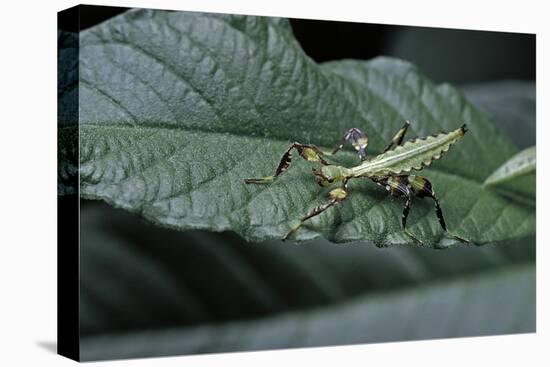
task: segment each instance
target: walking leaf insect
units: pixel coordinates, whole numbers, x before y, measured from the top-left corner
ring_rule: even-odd
[[[411,170],[421,170],[430,165],[433,161],[441,158],[442,154],[448,151],[453,144],[463,137],[467,130],[465,125],[451,132],[437,134],[423,138],[411,140],[401,143],[411,122],[407,121],[404,125],[396,134],[380,154],[370,160],[366,159],[366,150],[368,143],[368,136],[357,128],[351,128],[344,135],[342,139],[330,153],[323,152],[317,147],[313,145],[294,142],[283,155],[274,175],[257,178],[245,179],[246,184],[265,184],[273,182],[289,168],[292,158],[292,150],[295,149],[301,157],[308,161],[320,163],[320,167],[312,170],[318,184],[324,187],[333,184],[340,183],[339,187],[332,189],[329,193],[327,202],[311,209],[283,238],[284,241],[294,234],[305,221],[319,214],[333,206],[344,201],[348,197],[347,183],[350,179],[359,178],[367,178],[386,189],[393,196],[405,198],[405,204],[402,215],[402,226],[406,234],[415,241],[422,244],[421,240],[414,236],[406,227],[406,223],[413,196],[432,198],[435,204],[436,215],[441,227],[448,233],[442,211],[430,181],[418,175],[410,174]],[[350,142],[356,150],[362,163],[352,168],[348,168],[328,163],[324,157],[334,154],[341,149],[346,142]],[[453,237],[462,242],[469,241],[449,233]]]

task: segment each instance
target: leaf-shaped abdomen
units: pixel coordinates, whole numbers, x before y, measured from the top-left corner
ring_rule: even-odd
[[[439,159],[443,153],[447,152],[453,144],[463,137],[467,130],[464,124],[463,126],[448,133],[442,133],[432,136],[408,141],[392,150],[379,155],[371,160],[351,169],[354,176],[365,176],[390,175],[399,174],[413,170],[420,170],[428,166],[435,160]]]

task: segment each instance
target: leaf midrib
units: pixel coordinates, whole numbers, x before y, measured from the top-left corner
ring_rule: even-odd
[[[138,127],[129,125],[123,126],[116,124],[112,125],[100,124],[86,124],[85,128],[96,129],[106,127],[116,130],[134,129],[145,130],[153,130],[155,134],[159,129],[149,126],[145,127],[141,126]],[[246,200],[243,200],[243,204],[239,207],[244,207],[264,191],[269,189],[269,185],[265,185],[251,192],[250,193],[250,198]],[[449,176],[456,179],[470,182],[473,185],[477,185],[482,189],[481,184],[468,178],[448,173],[442,170],[436,170],[432,169],[432,171],[437,171],[437,174]],[[83,195],[83,197],[95,199],[101,199],[106,200],[116,207],[120,206],[104,197],[93,194],[91,195]],[[218,230],[232,230],[231,223],[227,223],[224,225],[219,226]],[[401,231],[397,230],[387,234],[391,236],[403,237]],[[144,214],[144,209],[149,204],[145,203],[137,210],[132,210],[132,211]],[[207,134],[222,136],[233,135],[229,133],[223,133],[207,132]],[[380,200],[367,209],[370,210],[379,206],[382,200]],[[173,193],[168,197],[162,199],[164,200],[179,196],[180,192],[175,194]],[[351,152],[343,152],[347,157],[351,158],[356,155]],[[358,214],[355,218],[366,216],[369,211]],[[257,137],[250,137],[246,136],[246,139],[254,139],[260,141],[265,140]],[[460,228],[464,220],[468,216],[467,214],[457,226],[457,228]],[[221,214],[216,217],[223,218],[227,218],[226,214]],[[178,129],[181,130],[197,133],[197,131],[186,129]],[[446,191],[440,199],[444,200],[448,192]],[[162,226],[172,228],[170,224],[163,223]],[[349,238],[347,242],[353,241],[360,238]],[[499,215],[502,216],[506,210],[508,204]],[[158,218],[150,218],[155,222],[159,223]],[[192,189],[181,191],[187,193],[193,191],[192,187]],[[402,244],[407,243],[406,239],[402,238]],[[223,173],[214,178],[222,177],[226,174]],[[160,161],[156,160],[152,166],[155,166]],[[177,218],[168,214],[167,218]],[[345,221],[339,225],[344,225],[350,221]],[[171,156],[176,155],[178,151],[171,153]],[[271,223],[270,226],[276,226],[278,223]],[[491,229],[482,231],[482,233],[487,233]],[[473,206],[469,208],[469,212],[473,211]],[[516,228],[519,230],[523,224],[523,223]],[[500,222],[497,219],[494,224],[495,225]],[[154,202],[160,201],[159,199],[155,199]],[[440,236],[439,241],[445,236]],[[198,131],[198,133],[206,133],[202,131]],[[174,130],[174,127],[169,128]],[[281,142],[281,140],[277,140],[276,141]],[[169,157],[162,157],[165,159]],[[198,184],[202,185],[203,183]]]
[[[252,136],[243,133],[227,132],[222,133],[204,129],[199,129],[195,127],[191,128],[181,126],[162,123],[147,126],[141,125],[137,125],[110,123],[85,123],[78,125],[83,128],[101,128],[106,127],[119,130],[129,129],[144,130],[174,130],[183,132],[202,133],[215,135],[224,137],[228,135],[251,140],[276,142],[292,144],[292,139],[283,139],[276,137],[271,138]],[[440,167],[434,168],[434,166],[430,166],[430,171],[436,171],[445,175],[455,177],[468,182],[482,186],[480,181],[475,180],[469,177],[459,175],[450,171],[445,170]],[[348,159],[352,159],[358,155],[350,151],[342,151],[338,153],[340,157],[344,158],[344,154]],[[315,145],[324,151],[328,151],[333,148],[317,144]],[[59,129],[66,129],[75,128],[75,126],[64,126]],[[328,159],[333,161],[336,164],[341,164],[329,156]],[[367,158],[375,158],[378,154],[376,155],[368,155]],[[414,172],[418,172],[422,170],[414,170]],[[284,152],[281,152],[281,158]],[[360,161],[356,164],[359,165]]]

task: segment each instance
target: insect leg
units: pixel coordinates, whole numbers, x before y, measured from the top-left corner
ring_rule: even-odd
[[[291,163],[292,159],[292,150],[296,149],[301,156],[308,161],[315,162],[319,162],[324,165],[328,164],[322,156],[322,152],[314,145],[308,145],[302,144],[295,142],[289,147],[283,155],[274,175],[261,177],[262,178],[255,178],[245,179],[245,184],[260,184],[269,183],[275,180],[279,176],[285,172],[289,167]]]
[[[383,153],[393,148],[394,148],[402,143],[404,136],[407,130],[411,123],[407,120],[401,129],[398,130],[398,131],[392,139],[390,143],[386,146],[382,152]]]
[[[418,244],[423,244],[423,242],[415,236],[407,229],[406,224],[407,219],[409,214],[410,205],[411,205],[412,198],[409,191],[409,194],[406,195],[406,200],[402,215],[402,226],[406,234],[416,242],[420,243]]]
[[[352,128],[345,132],[343,137],[334,148],[331,153],[332,155],[339,151],[343,146],[346,142],[350,142],[357,151],[359,156],[362,161],[366,159],[366,148],[368,144],[368,136],[357,128]]]
[[[461,237],[456,235],[449,232],[446,225],[441,207],[433,189],[430,181],[423,177],[414,175],[410,175],[408,178],[411,188],[416,196],[423,198],[424,197],[429,197],[434,200],[435,208],[436,215],[439,223],[443,230],[447,232],[449,235],[462,242],[469,243],[469,241]]]
[[[406,199],[402,214],[402,226],[405,233],[412,239],[419,244],[423,244],[423,242],[415,236],[412,233],[406,226],[406,224],[414,192],[409,179],[410,176],[402,175],[397,176],[390,176],[376,177],[370,178],[377,184],[384,187],[392,196],[399,197],[403,196]]]
[[[470,241],[457,235],[452,233],[447,230],[444,219],[442,211],[438,201],[434,193],[432,196],[431,196],[435,203],[435,208],[437,217],[440,224],[443,229],[451,236],[460,241],[465,243],[469,243]]]
[[[329,192],[329,201],[326,203],[317,206],[313,208],[301,219],[299,223],[292,227],[290,231],[284,236],[282,240],[285,241],[297,231],[305,221],[313,217],[318,215],[329,208],[336,204],[345,200],[347,196],[346,185],[341,188],[335,188]]]

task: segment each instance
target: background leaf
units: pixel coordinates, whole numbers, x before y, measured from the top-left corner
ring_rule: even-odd
[[[507,161],[492,174],[487,178],[484,184],[490,186],[502,184],[503,182],[510,181],[516,178],[534,173],[536,168],[536,149],[534,146],[525,149],[515,155]]]
[[[222,352],[352,344],[370,342],[385,342],[407,340],[488,335],[484,333],[478,334],[480,322],[486,326],[485,333],[496,334],[533,331],[535,326],[535,309],[527,309],[535,295],[534,281],[535,277],[534,267],[520,267],[501,274],[497,273],[475,279],[476,283],[466,280],[444,283],[430,287],[403,291],[376,298],[369,296],[359,298],[353,302],[314,311],[307,314],[294,313],[253,322],[242,321],[218,326],[207,325],[188,329],[172,329],[155,332],[145,332],[113,337],[101,337],[89,338],[83,342],[83,360],[91,360],[99,358],[130,358],[211,352]],[[501,317],[511,312],[518,316],[515,320]],[[501,298],[514,299],[511,303],[502,304]],[[465,320],[463,314],[468,312],[476,313]],[[435,318],[446,321],[437,324],[431,322]]]
[[[471,132],[445,158],[425,172],[437,189],[450,228],[480,244],[528,235],[534,232],[534,212],[532,208],[506,199],[482,188],[481,181],[516,150],[490,122],[449,85],[434,86],[411,65],[403,61],[381,58],[368,62],[343,61],[317,65],[302,53],[285,19],[139,10],[133,10],[83,32],[81,36],[80,83],[81,192],[84,197],[102,199],[114,205],[142,215],[157,224],[179,229],[232,230],[251,240],[279,239],[314,203],[326,201],[326,194],[306,173],[310,170],[301,161],[276,183],[266,188],[244,186],[241,181],[248,176],[270,174],[289,142],[295,140],[327,147],[337,141],[348,127],[358,126],[370,133],[370,152],[380,150],[406,118],[414,121],[409,136],[427,135],[442,130],[451,130],[466,121]],[[335,243],[368,238],[379,246],[411,242],[400,228],[401,203],[390,201],[383,192],[365,182],[351,184],[352,199],[311,221],[296,237],[302,240],[322,235]],[[413,231],[431,246],[444,247],[455,243],[443,237],[429,203],[414,202],[410,224]],[[343,152],[342,159],[347,165],[357,161],[351,153]]]
[[[486,83],[470,84],[462,86],[461,90],[472,104],[489,115],[492,121],[496,123],[497,128],[516,146],[520,149],[523,149],[536,144],[536,89],[535,82],[512,80],[505,80]]]
[[[83,359],[131,358],[162,355],[297,347],[525,332],[535,331],[534,238],[477,248],[463,247],[442,251],[403,246],[381,249],[359,243],[335,244],[319,238],[301,245],[281,245],[279,241],[269,241],[261,244],[247,243],[234,234],[196,231],[181,232],[156,227],[129,214],[101,203],[84,201],[81,205],[81,343]]]
[[[510,81],[503,80],[511,76],[515,79],[535,79],[535,38],[526,38],[527,34],[439,28],[402,26],[385,44],[383,53],[396,56],[410,61],[427,71],[432,79],[438,81],[450,81],[454,83],[477,83],[484,82],[483,88],[487,88],[487,82],[498,84],[505,84]],[[512,83],[520,84],[525,83],[518,80]],[[491,95],[484,95],[490,99]],[[497,90],[497,94],[502,94]]]
[[[523,81],[498,81],[496,82],[466,85],[461,88],[469,100],[480,109],[489,115],[503,134],[509,138],[514,145],[521,149],[536,145],[536,106],[535,83]],[[536,198],[536,177],[534,171],[533,174],[516,178],[503,184],[497,188],[493,187],[490,189],[512,200],[529,205],[535,206]]]

